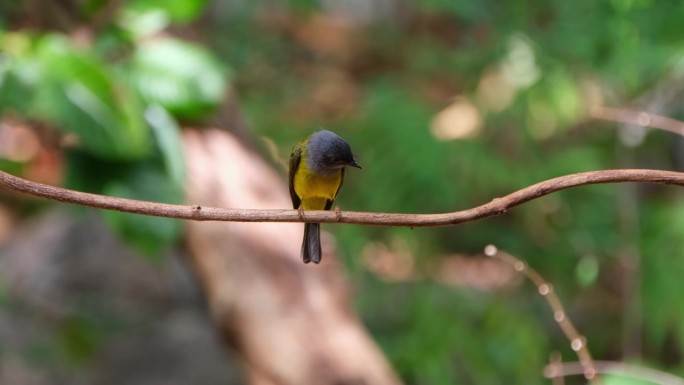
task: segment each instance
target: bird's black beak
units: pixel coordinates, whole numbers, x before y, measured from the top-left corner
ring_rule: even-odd
[[[361,165],[360,165],[355,161],[357,160],[352,160],[352,162],[348,165],[359,169],[362,169]]]

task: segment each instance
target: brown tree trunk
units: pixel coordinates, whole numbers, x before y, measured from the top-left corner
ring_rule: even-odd
[[[187,245],[191,263],[198,275],[205,291],[211,313],[221,333],[242,358],[250,383],[255,385],[352,384],[400,384],[399,380],[355,314],[350,303],[348,287],[333,251],[324,244],[324,259],[320,265],[304,265],[299,259],[303,225],[287,223],[256,223],[202,222],[188,221],[187,226]],[[243,146],[233,135],[218,129],[187,130],[183,137],[185,156],[188,167],[187,199],[189,204],[230,208],[290,208],[291,204],[284,177],[276,172],[256,153]]]

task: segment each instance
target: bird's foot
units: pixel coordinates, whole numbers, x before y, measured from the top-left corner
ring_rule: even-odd
[[[336,218],[338,222],[341,221],[341,211],[340,207],[336,205],[335,208],[335,212]]]

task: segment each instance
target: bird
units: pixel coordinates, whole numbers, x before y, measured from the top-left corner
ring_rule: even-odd
[[[302,210],[329,210],[332,206],[343,183],[346,166],[362,168],[357,162],[348,143],[333,132],[326,130],[321,130],[315,132],[294,146],[290,155],[289,170],[289,189],[294,209]],[[320,223],[305,223],[301,254],[304,263],[313,262],[317,264],[321,261]]]

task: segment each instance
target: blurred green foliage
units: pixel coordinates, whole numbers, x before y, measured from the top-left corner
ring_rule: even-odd
[[[364,169],[349,172],[338,202],[343,209],[394,212],[442,212],[468,208],[545,179],[582,171],[632,167],[681,169],[681,139],[665,132],[649,132],[635,145],[624,137],[636,127],[592,120],[592,108],[601,105],[643,109],[682,119],[684,44],[684,7],[651,1],[618,0],[592,3],[550,2],[474,2],[452,1],[398,2],[358,9],[319,2],[291,2],[290,12],[270,20],[266,4],[237,7],[228,15],[215,15],[221,32],[212,43],[238,73],[236,87],[254,128],[281,143],[284,158],[292,144],[318,127],[332,128],[349,141]],[[684,304],[674,298],[684,290],[678,260],[684,256],[677,234],[682,198],[673,188],[625,185],[579,187],[531,202],[496,218],[450,228],[416,230],[350,226],[327,228],[338,236],[338,244],[359,287],[357,297],[362,315],[404,379],[410,384],[452,384],[545,383],[539,375],[550,350],[560,350],[567,361],[575,356],[536,289],[527,284],[515,293],[497,291],[486,293],[445,287],[429,277],[450,254],[478,253],[491,242],[527,261],[555,285],[573,321],[586,336],[595,358],[619,360],[636,339],[642,346],[640,361],[682,375],[684,370],[678,359],[684,350]],[[414,255],[418,281],[389,284],[366,272],[367,244],[371,241],[385,242],[393,253]],[[469,137],[442,139],[431,130],[440,111],[462,99],[474,106],[481,120],[480,131]],[[346,27],[335,12],[357,15],[356,24]],[[631,383],[623,377],[610,377],[611,383]]]
[[[94,35],[92,44],[83,48],[61,33],[10,28],[11,18],[0,20],[5,29],[0,36],[0,109],[77,135],[79,147],[68,150],[67,184],[75,189],[173,203],[180,199],[183,176],[177,121],[202,120],[218,106],[227,87],[234,84],[242,108],[255,131],[279,142],[283,160],[293,144],[319,127],[331,128],[349,141],[364,169],[349,171],[338,203],[344,209],[392,212],[442,212],[468,208],[545,179],[588,170],[632,167],[682,169],[682,138],[659,131],[628,139],[638,127],[594,120],[591,110],[597,106],[634,107],[684,120],[684,23],[684,6],[650,0],[614,0],[595,2],[392,1],[337,4],[313,0],[234,2],[127,0],[119,15]],[[358,308],[375,337],[407,384],[542,384],[541,371],[551,350],[559,350],[567,362],[575,357],[547,307],[532,285],[486,291],[445,285],[433,279],[433,271],[453,254],[477,254],[490,242],[526,261],[553,283],[571,318],[584,333],[595,358],[621,361],[638,340],[638,362],[684,376],[684,304],[679,297],[684,290],[683,200],[678,189],[656,186],[611,185],[572,189],[530,202],[500,217],[448,228],[404,229],[346,226],[325,227],[337,235],[339,249],[357,286]],[[141,249],[152,255],[178,235],[177,223],[108,212],[107,221]],[[367,269],[365,260],[369,242],[385,243],[394,254],[409,253],[415,260],[415,279],[389,283]],[[451,106],[467,106],[479,120],[468,136],[441,136],[435,129],[436,117]],[[180,23],[194,30],[210,48],[172,37],[150,37]],[[74,352],[89,350],[91,337],[79,336]],[[631,379],[610,376],[605,383],[632,384]]]
[[[76,145],[68,150],[66,185],[72,188],[109,195],[173,203],[182,202],[184,171],[177,120],[195,120],[204,118],[219,105],[228,86],[227,67],[223,66],[204,48],[196,44],[169,37],[151,38],[172,22],[186,22],[195,19],[204,6],[204,1],[173,1],[161,3],[140,0],[126,3],[106,28],[89,32],[93,41],[84,45],[62,33],[22,29],[1,32],[0,40],[0,112],[76,135]],[[106,218],[111,227],[145,255],[156,256],[180,235],[180,223],[169,219],[137,216],[118,212],[106,212]],[[79,9],[88,23],[107,5],[101,1],[97,6],[90,3]]]

